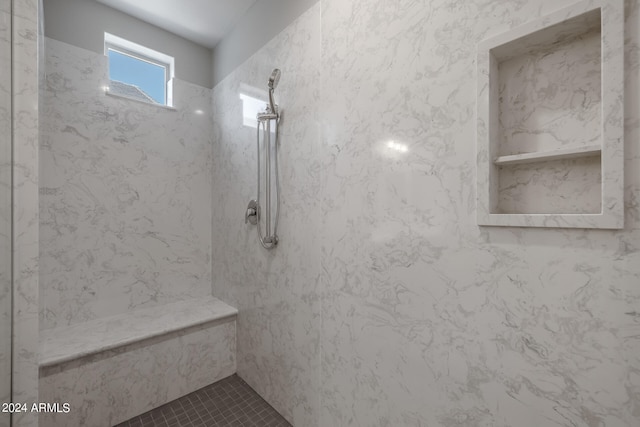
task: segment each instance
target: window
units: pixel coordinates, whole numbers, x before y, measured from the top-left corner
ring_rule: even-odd
[[[243,105],[243,125],[248,127],[257,128],[257,114],[266,110],[268,101],[268,94],[263,90],[241,83],[240,86],[240,92],[239,96]]]
[[[243,125],[250,127],[257,128],[257,114],[265,110],[265,101],[245,94],[241,92],[240,97],[243,103]]]
[[[108,58],[110,83],[108,93],[133,99],[144,102],[168,106],[172,106],[172,79],[174,75],[174,58],[105,32],[105,54]]]

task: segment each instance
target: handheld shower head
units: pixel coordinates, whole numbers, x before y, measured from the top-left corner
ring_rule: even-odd
[[[268,86],[270,90],[275,90],[279,82],[280,76],[281,76],[281,72],[278,68],[274,69],[270,77],[268,82]]]
[[[269,105],[271,112],[277,114],[277,107],[274,101],[273,97],[273,93],[279,82],[281,74],[280,70],[276,68],[273,71],[270,77],[268,82],[269,92]]]

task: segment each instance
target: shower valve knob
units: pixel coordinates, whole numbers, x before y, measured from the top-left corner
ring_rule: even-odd
[[[251,225],[256,225],[258,220],[258,205],[257,201],[254,199],[249,202],[245,215],[245,224],[248,223],[253,224]]]

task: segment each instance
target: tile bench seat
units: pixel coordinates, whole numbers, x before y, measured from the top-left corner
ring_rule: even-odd
[[[206,297],[176,302],[58,328],[41,331],[40,362],[40,402],[69,403],[72,410],[68,413],[56,413],[40,414],[40,425],[46,427],[75,425],[110,426],[138,415],[235,373],[236,369],[235,349],[235,331],[236,309],[213,297]]]

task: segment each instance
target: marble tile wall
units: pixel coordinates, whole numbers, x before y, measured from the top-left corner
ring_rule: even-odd
[[[475,60],[477,42],[571,3],[567,1],[404,1],[322,0],[322,146],[328,153],[323,209],[322,271],[325,276],[322,298],[322,383],[321,426],[416,426],[634,426],[639,424],[640,368],[640,286],[640,177],[638,139],[639,26],[638,3],[629,1],[626,10],[626,177],[626,227],[625,231],[524,229],[475,226]]]
[[[176,79],[174,83],[174,110],[149,105],[104,94],[103,87],[108,85],[107,57],[52,39],[46,38],[46,89],[42,119],[40,210],[41,243],[40,247],[42,304],[40,318],[42,329],[63,326],[181,299],[211,294],[211,127],[211,90]]]
[[[43,53],[39,42],[42,36],[42,2],[37,0],[12,1],[12,73],[13,177],[13,325],[12,398],[14,402],[31,404],[38,401],[38,311],[39,303],[38,280],[39,266],[38,253],[39,241],[38,180],[39,104],[38,89],[42,71],[41,62]],[[12,415],[12,425],[20,427],[37,426],[37,414],[27,412]]]
[[[0,75],[5,77],[0,84],[0,402],[9,402],[11,394],[11,320],[12,316],[11,299],[12,284],[11,277],[11,212],[12,208],[11,183],[11,79],[11,0],[0,0]],[[9,427],[10,413],[0,413],[0,427]]]
[[[323,0],[213,89],[214,135],[213,294],[238,307],[238,372],[296,426],[593,426],[598,425],[631,427],[639,425],[640,373],[640,212],[639,121],[640,65],[637,54],[640,41],[639,3],[626,2],[625,133],[625,229],[621,231],[477,227],[475,218],[476,48],[478,42],[569,4],[571,0],[503,1],[499,0],[445,1]],[[261,250],[252,227],[245,226],[242,218],[247,201],[255,194],[255,130],[243,127],[239,94],[246,85],[261,89],[273,66],[284,68],[277,98],[284,111],[282,147],[283,187],[281,246],[269,253]]]
[[[213,295],[238,308],[238,374],[295,426],[317,426],[319,409],[320,327],[320,303],[318,296],[320,269],[320,214],[322,162],[317,118],[319,94],[320,26],[320,6],[316,4],[213,89],[214,142],[213,183]],[[270,252],[260,246],[255,226],[244,224],[244,215],[248,201],[256,196],[256,129],[244,124],[243,98],[251,97],[266,101],[267,80],[275,67],[283,72],[274,96],[282,111],[280,138],[280,175],[282,196],[278,247]],[[246,112],[249,121],[255,121],[255,111]]]
[[[497,133],[500,140],[498,155],[505,155],[550,150],[565,147],[599,144],[601,140],[601,46],[601,30],[597,28],[566,42],[540,48],[506,59],[499,57],[497,69],[499,88],[498,99],[499,129]],[[550,88],[550,92],[539,91],[540,88]]]

